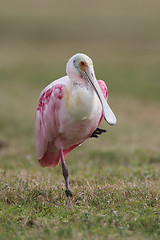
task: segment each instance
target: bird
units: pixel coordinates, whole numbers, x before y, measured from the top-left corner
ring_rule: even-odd
[[[107,101],[108,95],[108,90],[104,80],[97,80],[95,74],[92,60],[86,55],[82,53],[77,53],[70,58],[66,66],[66,71],[67,75],[53,81],[41,92],[36,111],[35,124],[36,154],[39,162],[42,167],[55,168],[61,160],[62,172],[64,177],[66,189],[65,192],[68,198],[72,196],[69,186],[69,172],[66,163],[65,158],[68,153],[75,148],[91,137],[96,137],[107,131],[99,128],[99,126],[103,118],[111,125],[115,125],[117,120]]]

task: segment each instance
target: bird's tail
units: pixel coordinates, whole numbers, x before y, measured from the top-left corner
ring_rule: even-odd
[[[46,167],[53,168],[57,166],[60,161],[61,157],[60,151],[52,152],[46,151],[46,152],[42,158],[38,160],[40,164],[42,167]],[[80,145],[78,144],[74,144],[76,145],[72,146],[66,150],[63,151],[64,157],[72,150],[78,146]]]
[[[56,167],[60,160],[60,151],[52,152],[46,151],[46,152],[42,158],[38,160],[41,166],[43,167],[47,167],[51,168]]]

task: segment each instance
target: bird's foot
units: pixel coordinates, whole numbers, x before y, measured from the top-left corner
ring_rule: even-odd
[[[65,191],[67,197],[72,197],[72,192],[68,189],[66,190]]]
[[[108,131],[104,129],[97,128],[92,134],[90,137],[91,138],[98,138],[98,135],[102,135],[100,134],[104,133]]]

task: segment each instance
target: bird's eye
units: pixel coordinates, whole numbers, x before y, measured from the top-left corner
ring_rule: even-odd
[[[84,63],[86,62],[82,61],[80,62],[81,66],[84,66],[86,64]]]

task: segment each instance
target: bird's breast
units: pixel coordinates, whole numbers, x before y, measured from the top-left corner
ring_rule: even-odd
[[[82,88],[79,87],[71,91],[68,91],[64,92],[64,96],[63,100],[59,114],[59,122],[58,137],[55,144],[57,148],[60,148],[67,149],[70,147],[83,141],[90,136],[92,132],[96,129],[100,120],[102,113],[102,108],[99,100],[95,93],[90,89]]]
[[[100,103],[98,98],[95,93],[92,89],[88,89],[83,87],[78,87],[68,94],[66,101],[66,109],[71,116],[72,117],[77,121],[82,121],[88,119],[94,115],[94,114],[100,106]]]

